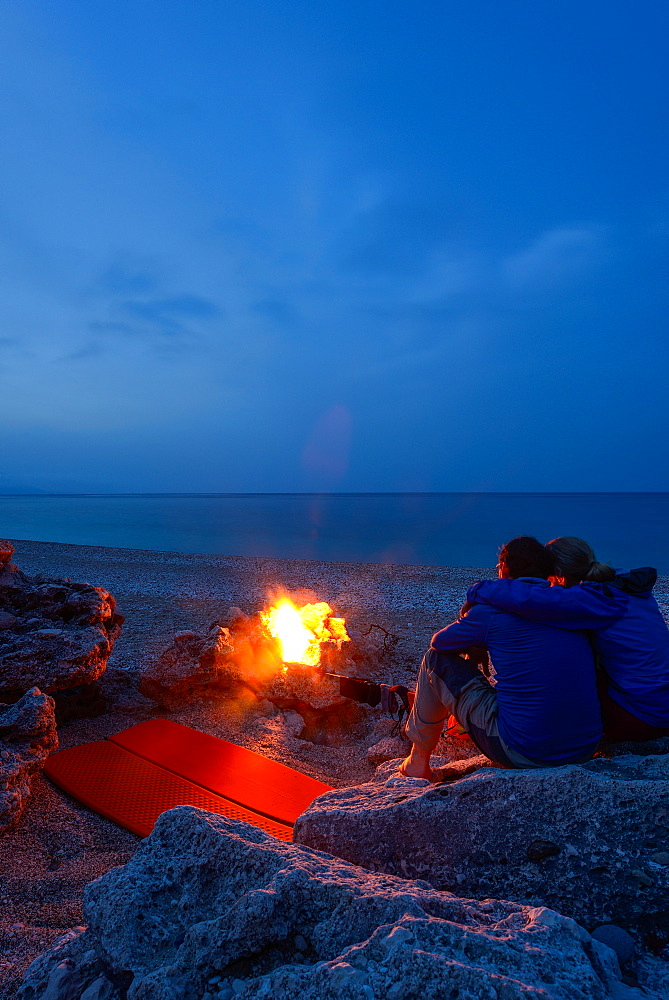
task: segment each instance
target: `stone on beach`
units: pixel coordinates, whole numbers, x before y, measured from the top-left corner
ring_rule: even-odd
[[[232,684],[240,680],[240,675],[230,654],[233,650],[228,629],[215,624],[204,634],[188,631],[175,635],[173,642],[157,659],[143,670],[139,682],[139,691],[169,710],[176,710],[202,697],[219,697]]]
[[[36,685],[48,693],[98,681],[104,672],[115,641],[121,631],[122,617],[116,612],[114,599],[104,588],[68,580],[26,576],[10,560],[14,548],[4,540],[0,545],[0,699],[14,700]]]
[[[380,764],[392,759],[396,759],[398,754],[410,746],[399,734],[396,736],[388,735],[384,737],[376,743],[367,748],[366,755],[368,761],[372,764]]]
[[[83,907],[87,928],[75,929],[30,967],[16,1000],[55,1000],[92,995],[110,1000],[182,1000],[197,996],[315,1000],[403,1000],[408,997],[523,1000],[529,996],[551,1000],[621,1000],[637,996],[620,982],[616,955],[573,921],[548,909],[495,900],[476,901],[437,891],[427,884],[366,871],[333,857],[275,840],[255,828],[186,806],[166,812],[126,866],[110,871],[87,888]]]
[[[338,789],[319,797],[295,823],[295,842],[330,852],[369,869],[429,881],[435,888],[523,900],[552,907],[590,926],[617,920],[629,924],[642,916],[646,922],[666,910],[669,870],[650,861],[659,847],[665,845],[669,834],[669,806],[666,795],[669,767],[669,756],[626,756],[563,767],[521,771],[484,767],[463,778],[437,784],[398,775],[398,760],[381,766],[374,781],[355,787]]]
[[[58,747],[53,699],[43,693],[37,688],[32,688],[15,704],[8,706],[0,706],[0,833],[9,830],[17,824],[27,803],[30,793],[32,775],[40,769],[49,753]]]

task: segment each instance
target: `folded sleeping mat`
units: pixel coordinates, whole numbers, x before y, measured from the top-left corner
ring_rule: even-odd
[[[246,821],[285,841],[291,841],[294,821],[318,795],[330,790],[330,786],[252,751],[166,719],[155,719],[129,728],[107,739],[59,751],[49,757],[44,768],[45,775],[66,792],[98,813],[141,836],[148,836],[160,814],[174,806],[188,804],[235,819]]]

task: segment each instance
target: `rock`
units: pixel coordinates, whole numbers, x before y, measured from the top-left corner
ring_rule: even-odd
[[[15,700],[35,685],[47,693],[97,681],[103,673],[115,641],[120,633],[123,617],[116,612],[114,598],[103,588],[84,583],[74,583],[69,580],[46,580],[41,577],[28,577],[9,562],[13,549],[9,543],[0,542],[0,676],[0,698],[8,701]]]
[[[73,929],[59,939],[49,955],[51,961],[37,993],[30,984],[26,988],[26,996],[38,998],[42,1000],[125,1000],[125,989],[129,984],[131,977],[123,974],[114,984],[100,970],[100,963],[96,953],[90,949],[79,950],[76,962],[69,954],[70,949],[81,942],[85,927],[78,927]],[[38,959],[36,965],[42,960]]]
[[[529,844],[526,851],[526,855],[529,861],[536,862],[542,861],[549,857],[558,854],[560,849],[557,845],[549,841],[540,840],[536,840]]]
[[[10,562],[12,556],[15,550],[11,542],[7,540],[0,539],[0,567],[5,567],[11,565]]]
[[[380,764],[393,759],[397,759],[399,754],[406,750],[407,754],[411,746],[399,736],[386,736],[378,742],[367,749],[367,758],[370,763],[375,764]]]
[[[629,869],[629,876],[642,886],[647,887],[654,885],[654,880],[643,870],[636,868]]]
[[[32,775],[40,769],[49,753],[58,747],[53,699],[33,688],[16,703],[10,706],[0,706],[0,833],[9,830],[17,824],[29,798]]]
[[[0,611],[0,630],[12,628],[18,624],[19,620],[16,616],[10,613]]]
[[[614,924],[603,924],[592,931],[592,937],[608,946],[615,952],[621,966],[630,960],[634,955],[635,946],[633,938],[623,929]]]
[[[142,672],[139,683],[140,692],[171,711],[206,697],[220,697],[233,683],[241,681],[241,673],[231,655],[233,650],[228,629],[215,624],[205,635],[189,631],[175,635],[172,645]]]
[[[520,1000],[536,997],[545,1000],[631,1000],[635,995],[619,982],[616,955],[573,921],[547,909],[488,899],[480,903],[435,890],[426,883],[372,873],[326,855],[276,840],[254,827],[186,806],[164,813],[127,865],[112,870],[85,889],[84,914],[88,927],[70,935],[30,966],[16,1000],[45,1000],[53,980],[64,967],[79,997],[99,979],[113,984],[108,1000],[185,1000],[192,997],[284,998],[288,1000],[403,1000],[408,997]]]
[[[328,852],[370,869],[429,881],[435,888],[457,890],[478,897],[489,895],[539,902],[555,908],[589,926],[621,920],[627,923],[665,909],[669,869],[654,866],[652,880],[644,870],[647,841],[665,841],[669,833],[669,808],[666,801],[669,761],[665,756],[627,757],[594,760],[582,765],[522,771],[484,767],[461,779],[439,784],[399,776],[396,761],[378,767],[376,780],[360,786],[334,790],[319,797],[295,823],[295,841]]]
[[[669,852],[661,851],[655,853],[651,856],[650,860],[656,864],[663,866],[669,866]]]
[[[255,687],[259,697],[266,698],[281,706],[302,703],[319,710],[335,709],[345,704],[350,700],[341,694],[339,680],[328,675],[312,667],[293,664],[286,670],[280,669],[259,681]]]
[[[114,990],[112,983],[106,977],[102,976],[94,980],[84,991],[80,996],[80,1000],[109,1000]]]

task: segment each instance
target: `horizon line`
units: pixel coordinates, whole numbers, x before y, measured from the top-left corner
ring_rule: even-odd
[[[463,490],[433,491],[344,491],[340,492],[322,491],[248,491],[226,492],[51,492],[0,492],[0,498],[43,498],[66,497],[72,498],[135,497],[176,497],[205,498],[224,497],[228,498],[261,497],[317,496],[322,497],[404,496],[669,496],[669,490],[600,490],[594,491],[560,490]]]

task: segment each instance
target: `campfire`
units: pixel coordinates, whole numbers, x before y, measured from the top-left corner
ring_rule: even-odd
[[[251,615],[234,606],[205,633],[185,632],[175,635],[174,643],[143,671],[139,691],[170,710],[182,707],[197,699],[233,699],[237,705],[269,712],[297,713],[305,722],[299,738],[336,746],[366,725],[366,707],[377,707],[397,717],[403,696],[398,693],[400,687],[369,679],[382,668],[387,675],[394,638],[380,626],[370,625],[350,637],[345,619],[337,615],[329,604],[311,596],[274,591],[264,608]]]
[[[330,606],[325,602],[308,604],[298,607],[287,597],[282,597],[268,610],[260,613],[260,617],[266,632],[277,640],[284,673],[290,664],[299,664],[316,667],[320,665],[324,645],[340,650],[343,642],[350,641],[343,618],[334,617]]]

